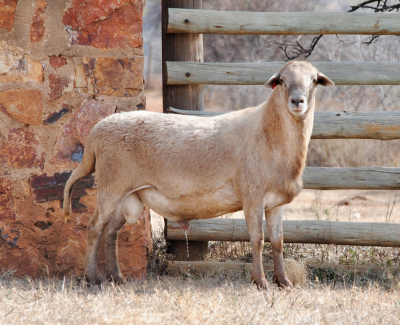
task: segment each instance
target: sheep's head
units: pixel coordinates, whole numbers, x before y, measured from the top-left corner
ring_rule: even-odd
[[[278,87],[281,93],[285,98],[285,102],[288,103],[288,109],[291,114],[295,116],[302,116],[307,112],[311,101],[314,101],[316,88],[317,85],[328,86],[334,86],[334,83],[330,79],[320,72],[310,63],[303,61],[292,61],[284,66],[279,73],[274,74],[264,86],[272,88]]]

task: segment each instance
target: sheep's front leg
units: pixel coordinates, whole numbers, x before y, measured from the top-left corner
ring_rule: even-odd
[[[288,278],[284,267],[283,258],[283,241],[282,218],[282,214],[284,207],[280,205],[280,207],[275,208],[265,211],[266,222],[270,238],[270,242],[272,247],[273,254],[274,268],[274,282],[280,287],[293,287],[292,283]]]
[[[264,239],[263,226],[262,224],[264,212],[263,208],[259,207],[250,207],[244,209],[245,216],[248,229],[250,235],[250,239],[252,247],[253,263],[252,274],[251,278],[252,282],[256,284],[257,288],[268,289],[268,283],[265,277],[262,262],[262,252],[264,245]]]

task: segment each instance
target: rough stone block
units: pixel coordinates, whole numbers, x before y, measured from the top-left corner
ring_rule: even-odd
[[[44,20],[44,14],[46,9],[47,3],[45,0],[37,0],[36,3],[36,7],[34,15],[32,19],[32,22],[30,30],[30,38],[31,42],[39,42],[43,37],[45,31]]]
[[[13,210],[14,203],[13,190],[13,186],[12,181],[10,177],[0,177],[0,221],[15,221],[15,214]]]
[[[68,223],[64,225],[60,203],[64,186],[70,172],[65,172],[52,175],[43,174],[32,176],[29,183],[30,191],[24,188],[25,184],[19,190],[15,190],[21,180],[12,180],[6,177],[0,178],[1,191],[0,200],[7,206],[13,205],[18,214],[17,220],[0,220],[0,267],[6,268],[15,267],[19,277],[27,275],[35,277],[48,274],[60,277],[74,275],[81,276],[83,272],[85,250],[86,246],[87,225],[96,205],[95,191],[93,187],[93,176],[89,176],[75,185],[73,193],[74,200],[80,200],[82,205],[87,207],[86,211],[79,211],[75,210]],[[126,225],[121,229],[118,242],[118,252],[121,269],[125,276],[141,278],[145,276],[148,256],[152,247],[151,239],[149,211],[146,207],[136,225]],[[104,274],[105,266],[104,241],[100,245],[98,257],[98,264],[99,272]],[[21,190],[26,193],[26,197],[20,198]],[[34,202],[38,197],[40,202]],[[0,205],[0,209],[4,209],[3,205]]]
[[[29,275],[32,276],[37,276],[42,274],[38,274],[38,251],[35,246],[39,237],[27,227],[19,222],[11,223],[0,222],[0,267],[5,269],[14,268],[16,271],[16,275],[21,276]]]
[[[58,56],[51,56],[49,60],[50,61],[50,65],[54,68],[59,68],[65,65],[66,65],[66,59],[64,57]]]
[[[0,28],[5,28],[11,31],[14,21],[14,14],[16,9],[17,1],[19,0],[0,0]]]
[[[88,84],[87,79],[85,72],[85,70],[82,65],[78,65],[76,69],[75,76],[75,87],[78,88],[86,88]],[[90,76],[87,77],[90,79]]]
[[[122,273],[126,276],[137,278],[144,278],[146,274],[147,263],[152,247],[151,233],[150,210],[146,207],[145,207],[137,223],[133,225],[124,225],[120,232],[118,241],[119,259]],[[135,254],[131,254],[134,250]]]
[[[69,85],[69,81],[67,78],[54,75],[49,75],[49,84],[51,91],[50,95],[50,99],[53,100],[58,98],[62,96],[62,90]]]
[[[17,228],[4,227],[2,230],[0,227],[0,243],[2,242],[11,248],[15,248],[17,247],[17,243],[19,239],[20,234],[20,230],[21,229]]]
[[[36,203],[40,203],[54,201],[63,201],[63,193],[65,185],[72,172],[64,172],[62,173],[56,173],[52,176],[47,176],[47,174],[33,176],[30,180],[31,189]],[[87,206],[78,201],[81,197],[87,195],[86,189],[93,189],[95,184],[93,175],[87,175],[77,183],[74,187],[72,198],[72,206],[73,212],[81,213],[88,212]]]
[[[38,141],[36,135],[23,128],[19,129],[11,129],[8,135],[8,140],[0,142],[0,151],[2,154],[0,157],[0,165],[4,165],[9,167],[20,168],[43,168],[45,154],[43,153],[39,158],[37,152]]]
[[[139,94],[143,87],[143,78],[142,74],[144,62],[143,57],[127,58],[109,58],[100,57],[96,58],[82,58],[82,65],[77,66],[76,73],[75,87],[82,88],[84,92],[88,92],[92,91],[96,94],[105,95],[124,97],[133,97]]]
[[[72,0],[70,5],[63,17],[63,23],[70,26],[75,29],[81,29],[85,28],[88,24],[102,20],[106,19],[112,12],[120,8],[125,5],[130,3],[130,0]]]
[[[25,73],[25,78],[23,78],[23,82],[30,81],[34,81],[42,83],[44,81],[43,70],[43,66],[41,62],[31,60],[29,56],[25,55],[24,58],[21,63],[21,73]]]
[[[21,48],[13,46],[8,45],[5,41],[0,41],[0,83],[15,82],[25,82],[30,81],[43,82],[43,67],[40,62],[31,60],[29,56],[22,54],[25,52]]]
[[[42,120],[42,95],[40,91],[31,90],[23,89],[12,89],[0,93],[0,106],[4,107],[5,111],[11,116],[20,122],[26,124],[41,124]]]
[[[142,46],[142,16],[143,12],[142,3],[138,3],[134,1],[122,0],[107,1],[101,0],[93,0],[89,1],[79,0],[73,0],[63,18],[63,22],[67,27],[70,43],[74,45],[90,45],[97,48],[108,49],[115,49],[129,47],[133,48]]]
[[[70,162],[75,154],[79,151],[79,146],[84,146],[88,135],[94,126],[101,120],[111,114],[115,113],[116,105],[102,102],[92,99],[85,99],[78,108],[76,108],[68,121],[64,124],[61,135],[56,144],[55,149],[55,155],[54,159],[60,161]]]
[[[17,68],[19,65],[21,59],[22,61],[23,55],[23,49],[18,47],[10,46],[4,41],[0,41],[0,75],[8,73],[12,70]],[[1,0],[0,1],[0,9],[1,7]]]
[[[69,105],[63,104],[61,110],[52,114],[49,116],[47,118],[44,122],[44,124],[52,125],[53,124],[56,122],[63,116],[71,110],[72,109],[68,106]]]

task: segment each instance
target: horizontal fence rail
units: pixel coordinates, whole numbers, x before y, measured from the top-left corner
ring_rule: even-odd
[[[367,168],[349,168],[327,167],[306,167],[303,176],[303,188],[306,189],[332,190],[349,189],[391,190],[400,190],[400,168],[371,167]]]
[[[271,34],[280,35],[332,34],[353,34],[376,35],[400,35],[400,24],[399,13],[377,13],[333,12],[328,13],[318,12],[255,12],[233,11],[200,10],[196,9],[178,9],[168,8],[168,20],[167,33],[190,33],[197,34],[201,33],[243,35],[267,35]]]
[[[326,244],[349,245],[373,246],[396,247],[400,247],[400,224],[388,223],[352,222],[320,221],[311,221],[307,220],[291,221],[283,220],[284,243],[303,243]],[[196,220],[191,221],[191,228],[187,233],[188,240],[203,241],[250,241],[248,230],[244,219],[214,218],[216,219]],[[166,240],[185,240],[185,233],[177,223],[167,222]],[[264,220],[263,225],[265,241],[269,241],[269,235]]]
[[[272,75],[279,71],[287,62],[234,63],[191,62],[179,61],[166,61],[167,85],[207,84],[218,85],[262,85],[266,83]],[[311,62],[317,69],[326,75],[338,85],[400,85],[400,62]]]
[[[334,112],[315,112],[314,123],[312,134],[312,139],[368,139],[387,140],[400,139],[400,112],[371,112],[338,111]],[[204,117],[209,117],[223,114],[228,112],[189,111],[173,108],[168,109],[172,113]]]
[[[168,273],[172,275],[177,275],[183,273],[192,274],[198,272],[213,272],[222,270],[227,271],[231,271],[236,272],[245,270],[251,274],[252,268],[252,263],[234,262],[200,262],[174,261],[172,262],[168,262]],[[375,272],[380,272],[384,268],[374,265],[348,265],[342,264],[338,265],[332,264],[322,264],[306,263],[307,267],[314,268],[319,268],[326,269],[326,268],[339,270],[343,272],[355,272],[360,273],[372,271]],[[273,271],[274,269],[274,263],[263,263],[264,272]]]

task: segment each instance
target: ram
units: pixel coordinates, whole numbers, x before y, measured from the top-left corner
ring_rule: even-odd
[[[120,270],[117,258],[117,239],[119,230],[126,222],[131,224],[137,221],[144,204],[169,220],[179,223],[184,231],[189,229],[191,220],[217,217],[243,209],[251,241],[253,257],[252,281],[260,288],[268,288],[262,265],[262,252],[264,241],[262,222],[265,215],[273,251],[274,267],[274,281],[280,286],[292,286],[284,271],[283,258],[282,211],[284,205],[290,203],[302,188],[302,175],[305,165],[307,149],[312,130],[317,85],[334,86],[333,82],[308,62],[289,62],[264,85],[274,89],[268,100],[257,107],[253,107],[214,117],[199,117],[161,114],[146,112],[134,112],[115,114],[98,123],[88,137],[82,161],[71,175],[64,190],[64,217],[66,222],[71,214],[71,197],[73,185],[84,176],[96,170],[97,188],[97,208],[88,225],[87,246],[85,261],[85,274],[87,282],[98,282],[96,257],[100,238],[104,233],[108,276],[117,283],[123,283],[125,279]]]

